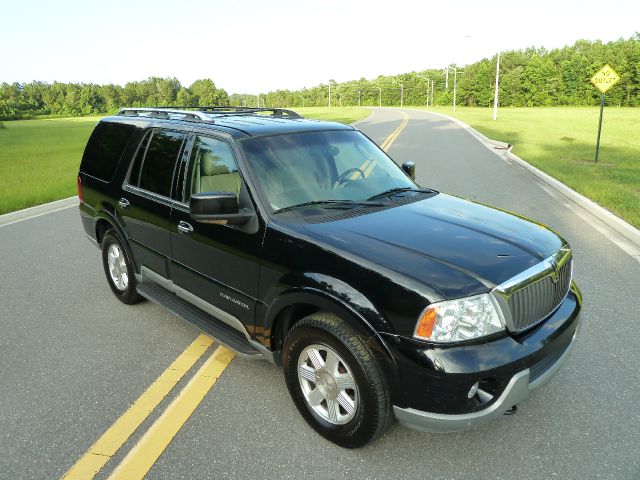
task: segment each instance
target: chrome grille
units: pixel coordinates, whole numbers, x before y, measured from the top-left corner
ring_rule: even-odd
[[[552,275],[546,276],[534,283],[514,292],[508,301],[509,308],[512,316],[513,326],[516,331],[521,331],[537,323],[548,315],[557,308],[566,295],[570,286],[571,276],[571,265],[572,261],[570,258],[562,267],[558,269],[556,282],[554,282]]]
[[[572,261],[571,250],[565,245],[555,254],[537,265],[496,287],[493,292],[494,296],[498,301],[504,314],[506,326],[511,332],[519,332],[534,326],[545,318],[557,308],[567,295],[572,279]]]

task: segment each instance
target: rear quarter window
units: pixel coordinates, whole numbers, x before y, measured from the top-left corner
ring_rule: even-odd
[[[126,124],[107,122],[100,122],[94,130],[86,146],[82,160],[80,170],[86,174],[109,182],[113,177],[116,168],[124,150],[136,128],[135,126]]]

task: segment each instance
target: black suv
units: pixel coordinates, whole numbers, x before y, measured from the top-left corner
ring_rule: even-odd
[[[578,330],[581,295],[572,280],[572,253],[566,242],[549,228],[521,217],[418,186],[414,181],[414,165],[409,161],[399,168],[376,144],[351,126],[305,119],[289,110],[205,107],[195,110],[159,108],[124,109],[98,123],[86,147],[78,177],[81,219],[87,235],[101,248],[106,277],[115,296],[129,305],[143,297],[158,303],[197,326],[244,357],[265,359],[282,366],[288,388],[300,413],[319,434],[344,447],[359,447],[382,434],[395,416],[402,424],[426,431],[452,431],[470,428],[514,411],[530,392],[550,378],[566,360]]]

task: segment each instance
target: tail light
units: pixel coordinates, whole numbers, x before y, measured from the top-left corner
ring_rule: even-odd
[[[84,203],[84,199],[82,182],[81,177],[82,176],[78,175],[77,180],[77,189],[79,201],[82,203]]]

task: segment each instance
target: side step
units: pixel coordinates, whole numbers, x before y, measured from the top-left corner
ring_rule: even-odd
[[[141,282],[136,287],[139,294],[147,299],[164,307],[173,313],[196,326],[214,338],[220,343],[231,349],[241,356],[246,358],[255,359],[263,359],[262,355],[241,333],[218,320],[214,317],[182,299],[173,293],[158,285],[151,282]]]

